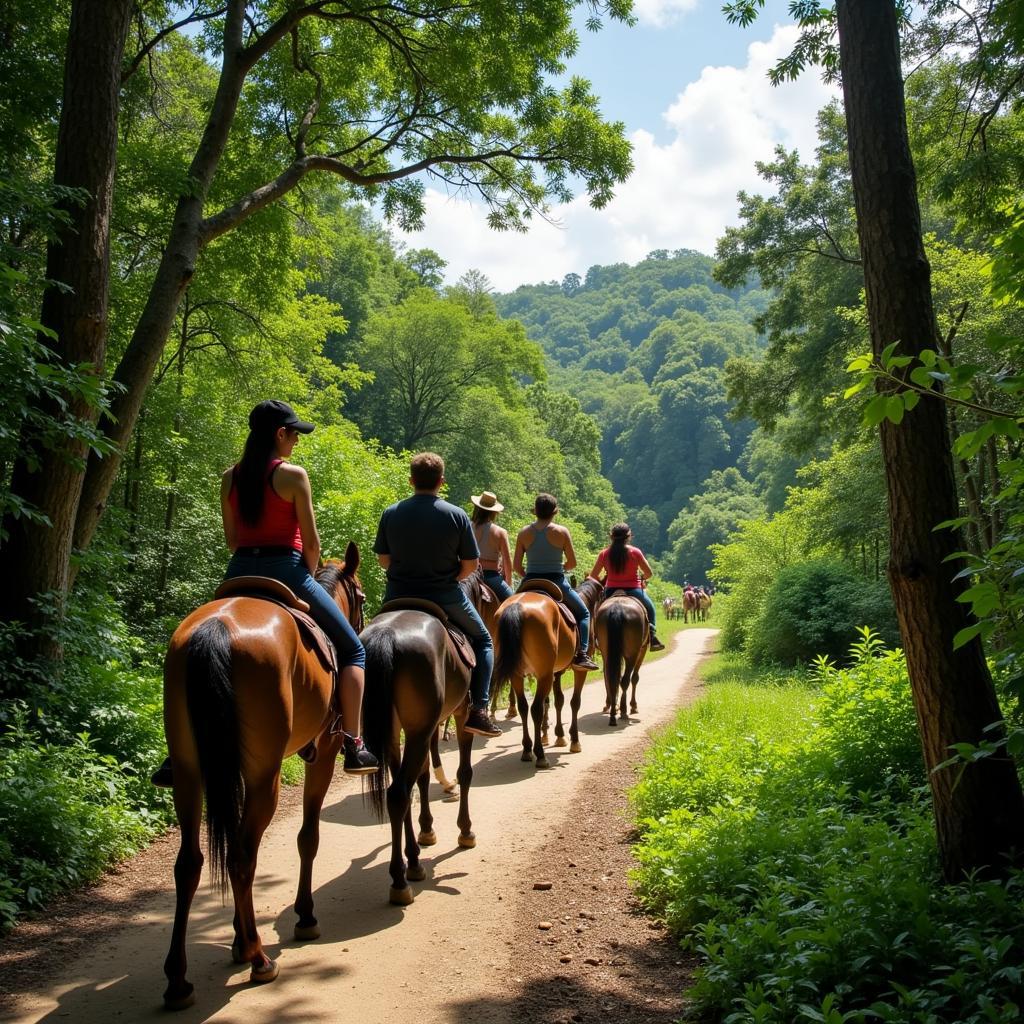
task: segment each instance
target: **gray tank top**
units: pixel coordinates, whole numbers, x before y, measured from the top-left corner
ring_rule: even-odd
[[[547,527],[539,529],[531,525],[534,535],[534,539],[530,547],[525,550],[526,570],[531,573],[559,573],[563,571],[564,550],[556,547],[548,540]]]
[[[492,528],[493,524],[489,522],[474,526],[474,533],[480,552],[481,560],[487,562],[498,562],[501,556],[496,541],[496,531]]]

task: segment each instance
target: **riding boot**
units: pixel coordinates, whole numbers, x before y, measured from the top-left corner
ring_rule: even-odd
[[[665,649],[665,645],[658,639],[653,629],[649,633],[649,647],[650,651],[660,651]]]
[[[581,648],[578,647],[572,664],[574,668],[581,668],[590,671],[596,671],[599,667],[595,661],[590,657],[588,653]]]

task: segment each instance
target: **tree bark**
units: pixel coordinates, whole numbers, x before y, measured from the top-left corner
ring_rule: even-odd
[[[945,406],[940,398],[926,398],[898,424],[882,422],[881,441],[887,480],[891,540],[888,574],[901,631],[933,797],[941,864],[946,879],[954,880],[975,869],[997,874],[1006,868],[1009,854],[1024,849],[1024,800],[1012,760],[988,757],[966,766],[935,770],[959,741],[975,744],[994,737],[984,729],[1002,717],[981,645],[977,639],[953,651],[953,636],[970,622],[965,607],[955,599],[968,584],[951,580],[959,566],[946,560],[960,545],[954,531],[932,529],[940,521],[957,517],[958,506]],[[836,8],[850,159],[873,351],[877,357],[887,345],[897,341],[901,355],[915,355],[925,348],[938,349],[939,337],[930,288],[930,270],[923,247],[914,167],[908,144],[898,32],[893,0],[838,0]]]
[[[57,336],[44,340],[66,364],[91,364],[102,375],[107,333],[110,219],[116,158],[121,66],[133,0],[77,0],[72,4],[64,72],[63,98],[55,158],[54,184],[83,190],[89,196],[83,205],[64,204],[69,220],[47,248],[47,279],[53,283],[44,292],[40,322]],[[31,599],[50,592],[59,611],[67,591],[73,527],[79,502],[86,453],[80,443],[70,441],[60,448],[36,450],[41,463],[33,469],[24,455],[34,440],[23,436],[22,455],[13,467],[11,489],[48,518],[50,526],[11,518],[4,524],[9,536],[0,553],[0,608],[4,618],[36,626],[43,622],[39,606]],[[83,422],[93,421],[97,412],[84,400],[70,399],[68,413]],[[43,653],[59,654],[54,645],[44,642]],[[43,410],[57,417],[63,414],[55,408]]]

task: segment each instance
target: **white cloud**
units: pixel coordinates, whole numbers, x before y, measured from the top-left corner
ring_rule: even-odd
[[[664,27],[679,18],[683,13],[693,10],[698,6],[699,0],[634,0],[633,11],[640,23],[651,25],[655,27]]]
[[[663,116],[671,137],[663,145],[648,131],[633,132],[635,172],[603,211],[592,210],[583,197],[552,211],[559,226],[537,222],[526,235],[493,232],[487,226],[483,207],[428,190],[426,229],[404,237],[411,246],[435,248],[449,263],[448,278],[453,281],[470,267],[483,271],[500,291],[543,280],[558,280],[570,271],[583,273],[590,265],[638,261],[655,248],[690,248],[710,253],[726,226],[737,222],[736,192],[762,190],[767,186],[757,175],[754,161],[770,159],[776,144],[798,149],[809,160],[816,144],[815,114],[837,94],[813,72],[774,88],[767,82],[766,71],[791,48],[798,32],[795,26],[775,27],[771,39],[749,45],[745,67],[705,67],[697,80],[685,86]]]

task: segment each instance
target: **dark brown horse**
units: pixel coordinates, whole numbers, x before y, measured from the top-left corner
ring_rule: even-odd
[[[546,703],[554,687],[556,711],[556,747],[566,744],[561,714],[564,701],[560,677],[572,664],[576,650],[575,633],[564,620],[553,596],[538,590],[515,593],[503,602],[497,613],[497,635],[495,639],[495,661],[491,684],[496,686],[510,679],[523,725],[523,762],[535,759],[538,770],[551,767],[543,748],[550,740],[543,726]],[[577,753],[582,749],[579,739],[578,718],[582,689],[588,671],[573,667],[574,685],[571,699],[570,752]],[[533,675],[537,685],[532,705],[528,706],[524,690],[524,678]],[[527,711],[534,722],[534,735],[531,743]]]
[[[391,824],[392,841],[390,902],[401,905],[411,904],[415,896],[408,882],[424,880],[426,872],[420,861],[421,847],[437,843],[429,801],[429,756],[440,725],[454,714],[459,752],[459,847],[475,847],[468,801],[472,777],[471,754],[474,735],[464,730],[468,709],[470,670],[449,648],[445,627],[434,615],[414,609],[381,613],[372,620],[361,636],[366,650],[366,687],[363,706],[364,742],[381,760],[381,770],[371,777],[371,795],[377,815],[383,820],[385,809]],[[479,611],[482,595],[478,573],[459,584]],[[412,828],[412,787],[418,786],[420,795],[419,834]],[[405,859],[401,843],[403,827],[405,835]],[[400,746],[400,732],[404,737],[404,746]]]
[[[640,668],[649,646],[649,628],[646,610],[640,601],[632,597],[611,595],[602,601],[595,616],[594,631],[598,647],[602,654],[606,695],[606,708],[609,712],[609,726],[616,726],[616,704],[619,703],[619,714],[624,721],[628,721],[626,710],[627,691],[632,683],[631,713],[637,712],[636,691]]]
[[[295,909],[299,916],[294,937],[308,940],[319,936],[312,900],[312,867],[319,843],[319,816],[343,737],[328,732],[334,718],[331,675],[304,642],[294,618],[284,609],[257,597],[233,596],[206,603],[181,622],[170,641],[164,672],[164,722],[173,775],[173,797],[182,840],[175,866],[176,906],[170,947],[164,967],[169,983],[163,999],[169,1009],[183,1009],[194,1001],[193,986],[187,981],[186,932],[190,909],[204,861],[198,842],[205,794],[208,843],[213,879],[224,890],[229,880],[235,904],[233,960],[251,965],[250,981],[264,983],[277,978],[278,965],[265,954],[256,927],[252,895],[256,859],[261,838],[277,807],[282,759],[317,739],[317,759],[306,767],[302,824],[298,838],[301,866]],[[349,543],[344,563],[331,563],[316,575],[356,629],[361,627],[362,595],[356,575],[359,559],[358,547]]]

